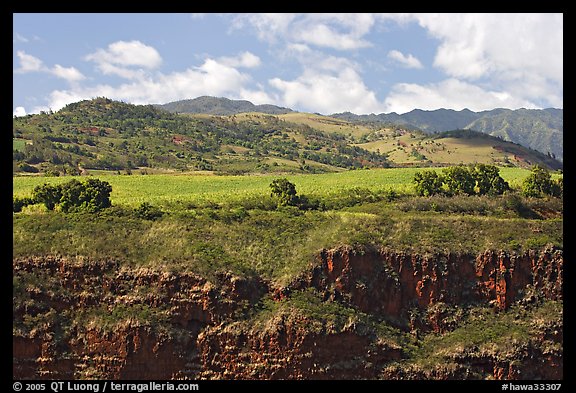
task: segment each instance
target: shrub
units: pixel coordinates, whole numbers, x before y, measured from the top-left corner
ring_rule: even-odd
[[[522,185],[522,191],[525,196],[530,197],[540,197],[544,195],[560,196],[562,192],[562,182],[555,182],[551,180],[551,175],[547,169],[538,165],[532,167],[531,173],[524,181]]]
[[[442,176],[438,175],[436,171],[432,170],[427,170],[422,172],[417,172],[415,173],[413,182],[416,183],[416,191],[418,195],[423,196],[431,196],[439,193],[442,191],[442,187],[443,181]]]
[[[160,208],[153,206],[147,202],[142,202],[135,210],[135,215],[139,218],[149,220],[155,220],[160,217],[164,214]]]
[[[111,185],[107,182],[92,178],[82,183],[75,179],[57,186],[46,184],[34,188],[32,200],[36,203],[43,203],[48,210],[53,210],[58,204],[63,212],[68,212],[77,209],[85,209],[92,212],[95,212],[111,206],[110,195],[112,189]]]
[[[278,199],[278,206],[296,206],[298,201],[296,194],[296,189],[294,184],[290,182],[285,178],[273,180],[270,186],[272,191],[271,196],[276,196]]]
[[[469,168],[462,165],[457,166],[449,167],[443,170],[444,176],[443,175],[444,181],[448,188],[448,191],[452,194],[459,194],[463,193],[469,195],[474,194],[474,190],[476,183],[476,181],[472,172]]]
[[[476,164],[472,170],[475,181],[478,188],[478,194],[483,195],[487,194],[494,195],[500,195],[510,189],[509,185],[499,174],[499,168],[493,165],[481,164]]]
[[[34,187],[32,194],[32,199],[37,203],[43,203],[48,210],[53,210],[55,206],[59,203],[62,196],[61,186],[54,186],[47,184],[42,184],[44,185]]]
[[[23,197],[24,198],[14,197],[13,200],[13,211],[14,213],[19,212],[26,206],[34,204],[35,202],[33,198]]]

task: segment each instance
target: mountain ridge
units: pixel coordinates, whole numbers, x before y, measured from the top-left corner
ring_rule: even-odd
[[[467,108],[459,110],[441,108],[434,110],[415,109],[407,113],[399,114],[395,112],[375,114],[357,114],[350,112],[342,112],[323,116],[345,120],[356,123],[368,123],[400,125],[407,128],[422,131],[428,134],[458,129],[470,129],[501,138],[508,141],[520,144],[563,161],[563,109],[556,108],[534,109],[521,108],[517,109],[498,108],[476,112]],[[153,106],[174,113],[183,113],[221,115],[231,115],[249,112],[255,112],[274,115],[298,112],[291,109],[270,104],[256,105],[246,100],[234,100],[223,97],[202,96],[194,99],[182,100]]]
[[[196,98],[176,101],[164,104],[155,104],[154,107],[162,109],[172,113],[184,113],[221,115],[225,116],[230,115],[249,112],[256,112],[268,114],[283,114],[293,112],[293,110],[269,104],[256,105],[249,101],[245,100],[234,100],[223,97],[201,96]]]
[[[396,113],[384,114],[357,115],[349,112],[332,114],[331,117],[342,119],[353,122],[363,122],[401,125],[428,133],[435,133],[455,129],[471,129],[517,143],[551,156],[561,161],[563,160],[563,109],[554,108],[536,109],[529,109],[523,108],[517,109],[497,108],[490,110],[476,112],[466,109],[458,111],[443,108],[429,111],[418,109],[400,115]]]

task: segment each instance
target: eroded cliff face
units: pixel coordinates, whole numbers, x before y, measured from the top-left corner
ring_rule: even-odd
[[[319,255],[320,263],[304,283],[332,294],[334,298],[344,297],[363,312],[392,317],[402,317],[402,313],[413,307],[426,308],[440,302],[450,304],[489,303],[501,310],[507,309],[523,290],[530,286],[543,292],[547,299],[562,300],[562,275],[563,253],[558,250],[547,250],[538,253],[534,251],[514,256],[504,252],[487,251],[478,255],[450,253],[446,255],[439,254],[426,256],[392,252],[385,250],[355,250],[351,248],[341,248],[334,250],[324,250]]]
[[[357,250],[344,247],[320,252],[315,267],[285,288],[273,288],[258,277],[247,278],[224,273],[210,280],[191,273],[124,267],[113,261],[101,261],[49,256],[13,260],[14,284],[13,374],[15,379],[174,379],[311,379],[398,378],[427,379],[472,378],[521,379],[527,376],[553,379],[562,378],[562,321],[541,327],[541,336],[534,339],[557,345],[519,347],[506,354],[469,349],[453,353],[449,365],[430,370],[396,363],[409,356],[408,351],[393,341],[385,340],[365,324],[344,321],[343,326],[336,326],[290,309],[253,318],[253,312],[265,298],[280,302],[297,292],[314,288],[322,293],[326,302],[339,302],[379,320],[386,320],[397,327],[422,334],[429,331],[447,332],[458,326],[459,320],[442,307],[464,307],[471,304],[490,304],[502,313],[518,300],[529,302],[532,291],[552,300],[562,300],[562,251],[548,250],[517,255],[488,251],[477,256],[454,254],[421,256],[382,250]],[[414,318],[414,310],[420,311],[424,318]]]

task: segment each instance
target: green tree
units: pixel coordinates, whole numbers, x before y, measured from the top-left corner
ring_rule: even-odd
[[[83,182],[73,179],[70,181],[57,186],[53,186],[46,184],[34,188],[32,198],[35,203],[42,203],[50,210],[54,210],[57,204],[63,212],[69,212],[78,209],[85,209],[92,212],[98,211],[111,206],[110,195],[112,188],[109,183],[98,179],[91,178]]]
[[[60,186],[54,186],[47,184],[43,184],[43,185],[35,187],[32,192],[32,199],[37,203],[43,203],[48,210],[53,210],[60,201],[62,195]]]
[[[523,194],[528,197],[540,197],[544,195],[561,196],[562,188],[559,182],[552,182],[551,175],[547,169],[539,165],[536,165],[532,167],[530,175],[523,181],[522,188]]]
[[[13,211],[14,213],[19,212],[26,206],[36,203],[35,202],[33,198],[24,197],[22,198],[17,197],[13,197]]]
[[[448,167],[443,170],[444,176],[444,181],[446,184],[450,193],[453,194],[459,194],[463,193],[469,195],[474,194],[474,190],[476,183],[476,181],[472,172],[469,168],[463,165]]]
[[[481,164],[481,163],[475,165],[472,171],[478,189],[478,193],[481,195],[489,194],[494,195],[500,195],[510,189],[509,184],[499,175],[499,168],[493,165]]]
[[[296,206],[298,203],[298,198],[296,195],[296,189],[294,184],[290,182],[285,178],[273,180],[270,185],[271,191],[271,196],[275,196],[278,197],[278,206]]]
[[[414,181],[417,194],[421,196],[429,196],[437,194],[442,191],[443,180],[441,175],[438,175],[437,171],[431,170],[426,170],[422,172],[416,172],[414,176],[413,183]]]

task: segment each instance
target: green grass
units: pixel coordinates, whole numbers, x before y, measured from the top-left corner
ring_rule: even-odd
[[[225,176],[185,174],[186,175],[169,174],[120,176],[112,174],[97,176],[102,180],[108,181],[114,187],[111,197],[113,204],[136,206],[145,201],[155,204],[178,201],[182,202],[203,203],[209,201],[217,203],[235,201],[260,195],[266,195],[270,193],[269,185],[274,178],[285,177],[295,184],[299,195],[325,196],[356,187],[377,191],[391,189],[400,193],[413,193],[412,179],[415,173],[422,168],[392,168],[384,169],[362,170],[323,174],[283,175]],[[13,196],[30,196],[34,187],[45,183],[58,184],[69,181],[71,177],[45,177],[30,176],[26,177],[13,177]],[[501,176],[513,186],[518,186],[525,177],[529,174],[528,170],[517,168],[501,168]]]

